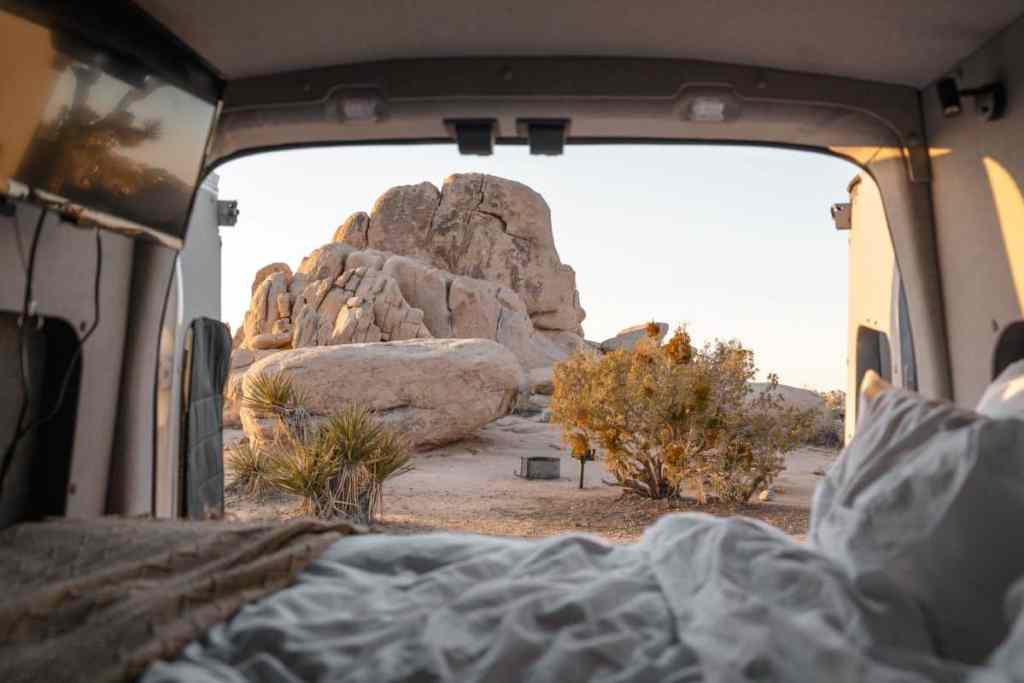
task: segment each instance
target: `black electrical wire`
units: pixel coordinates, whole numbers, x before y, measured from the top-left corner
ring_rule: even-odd
[[[94,320],[86,332],[78,343],[65,371],[57,398],[51,411],[43,417],[29,424],[23,431],[27,433],[56,417],[62,406],[74,370],[80,359],[82,350],[85,343],[91,336],[98,326],[100,319],[100,287],[102,268],[102,246],[99,228],[95,229],[96,255],[94,283],[93,291],[94,299]]]
[[[98,327],[100,320],[100,287],[102,271],[102,243],[100,230],[95,228],[95,265],[93,290],[94,306],[94,319],[90,326],[78,343],[69,361],[60,385],[57,397],[52,408],[49,412],[22,428],[23,415],[19,417],[16,432],[11,444],[8,448],[0,475],[0,492],[11,461],[20,441],[31,432],[53,419],[61,411],[71,379],[80,360],[84,345]],[[34,251],[30,255],[29,266],[30,273],[34,264]],[[26,389],[22,412],[28,403]],[[24,373],[23,380],[27,387],[27,373]]]
[[[18,352],[20,369],[21,401],[11,440],[5,450],[3,462],[0,466],[0,492],[2,492],[3,485],[17,446],[21,439],[21,430],[30,402],[28,360],[25,345],[25,331],[29,321],[33,278],[36,252],[44,223],[48,210],[43,208],[36,223],[31,243],[27,266],[25,266],[24,257],[21,253],[20,231],[16,224],[19,255],[23,262],[25,279],[22,310],[18,320]]]

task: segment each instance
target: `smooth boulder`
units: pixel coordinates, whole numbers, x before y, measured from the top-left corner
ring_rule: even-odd
[[[643,323],[643,324],[632,326],[619,331],[615,336],[600,343],[600,349],[604,352],[609,352],[622,349],[620,350],[632,351],[641,340],[649,336],[647,328],[650,323]],[[655,324],[658,326],[658,334],[655,339],[659,345],[667,333],[669,328],[668,324],[660,322]]]
[[[426,448],[455,441],[509,412],[528,391],[528,381],[520,363],[512,352],[497,342],[481,339],[427,339],[384,343],[351,344],[310,347],[281,351],[256,362],[248,369],[243,380],[246,386],[259,374],[285,373],[308,398],[306,406],[314,418],[327,416],[349,402],[360,403],[375,411],[384,422],[398,427],[414,448]],[[252,441],[259,442],[266,430],[260,416],[243,406],[241,412],[243,427]]]

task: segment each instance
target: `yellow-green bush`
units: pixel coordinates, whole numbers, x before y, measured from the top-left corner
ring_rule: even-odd
[[[749,385],[756,373],[752,352],[736,341],[717,341],[697,350],[684,330],[679,328],[666,344],[659,347],[650,337],[632,351],[620,350],[604,355],[581,352],[555,367],[551,408],[553,421],[559,423],[574,453],[599,447],[616,484],[633,493],[652,498],[666,498],[691,489],[703,504],[710,496],[733,502],[745,501],[773,481],[783,467],[782,455],[800,444],[807,432],[812,414],[785,407],[775,391],[777,379],[771,375],[767,389],[758,392]]]

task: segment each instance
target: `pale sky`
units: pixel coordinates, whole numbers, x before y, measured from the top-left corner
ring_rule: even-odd
[[[602,341],[624,327],[652,320],[686,325],[697,341],[736,337],[753,350],[761,373],[776,372],[784,384],[825,390],[844,387],[846,375],[847,233],[835,231],[828,210],[831,203],[847,201],[846,186],[858,170],[851,164],[825,155],[768,148],[692,145],[569,146],[561,157],[533,157],[524,146],[499,146],[492,157],[461,157],[453,145],[318,148],[268,153],[237,160],[218,169],[221,199],[238,199],[240,212],[237,226],[223,229],[222,312],[233,331],[243,319],[255,270],[269,263],[282,260],[295,269],[302,257],[331,238],[336,227],[353,211],[369,211],[376,197],[392,186],[430,181],[440,188],[445,177],[455,172],[483,172],[523,182],[541,194],[551,207],[554,239],[562,261],[575,269],[581,302],[588,315],[583,324],[587,339]]]

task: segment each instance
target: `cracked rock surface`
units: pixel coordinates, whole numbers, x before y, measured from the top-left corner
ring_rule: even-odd
[[[335,239],[356,248],[370,248],[414,258],[454,274],[498,283],[520,295],[535,328],[554,331],[570,331],[582,336],[581,323],[585,317],[576,288],[574,270],[561,262],[554,244],[550,208],[539,194],[521,183],[484,174],[454,174],[446,179],[440,191],[430,183],[395,187],[387,191],[376,202],[367,222],[355,213],[337,231]]]

